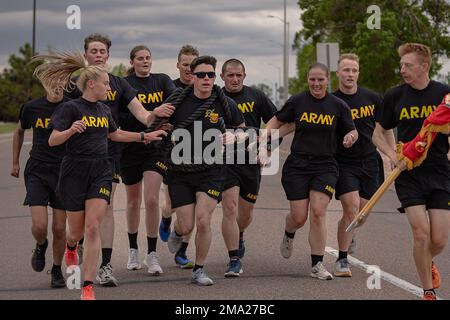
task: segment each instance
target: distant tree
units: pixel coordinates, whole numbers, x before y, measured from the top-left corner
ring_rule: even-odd
[[[298,4],[302,11],[303,29],[296,34],[295,46],[298,50],[298,90],[305,87],[305,69],[310,62],[315,60],[315,45],[319,42],[338,42],[340,46],[340,53],[351,52],[359,54],[361,71],[359,83],[378,92],[383,93],[391,87],[400,84],[398,46],[406,42],[418,42],[430,46],[433,54],[433,62],[431,70],[431,76],[435,76],[442,66],[438,62],[438,57],[450,54],[450,3],[445,0],[377,0],[376,5],[380,8],[381,18],[381,29],[369,29],[367,25],[368,20],[372,13],[367,13],[367,8],[374,4],[374,0],[299,0]]]
[[[44,95],[45,91],[37,79],[32,76],[35,68],[40,63],[30,63],[32,56],[32,49],[29,43],[26,43],[23,47],[19,48],[19,55],[12,54],[8,60],[10,68],[5,68],[0,74],[0,121],[17,121],[20,106],[28,100],[35,99]]]
[[[252,87],[262,91],[266,96],[271,97],[272,97],[273,93],[273,91],[271,87],[268,84],[264,83],[258,83],[260,84],[252,85]]]
[[[120,64],[113,67],[111,71],[111,74],[115,75],[119,77],[124,77],[128,75],[127,72],[127,67],[121,63]]]

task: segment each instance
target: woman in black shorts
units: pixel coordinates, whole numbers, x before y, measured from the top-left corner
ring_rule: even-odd
[[[329,80],[329,72],[325,65],[317,63],[309,67],[308,74],[309,90],[293,96],[288,100],[280,111],[267,123],[267,132],[273,129],[278,129],[285,123],[295,122],[295,135],[291,147],[291,152],[284,165],[282,175],[282,184],[290,204],[290,212],[286,217],[285,233],[281,246],[281,253],[284,258],[288,258],[292,255],[294,233],[304,225],[309,215],[310,219],[310,226],[309,241],[311,248],[312,269],[311,276],[323,280],[330,280],[334,278],[322,264],[327,237],[326,220],[327,208],[333,194],[338,176],[338,166],[334,157],[338,143],[342,143],[347,149],[356,142],[358,135],[353,122],[350,109],[345,102],[326,91]],[[344,136],[343,141],[338,141],[338,136]]]

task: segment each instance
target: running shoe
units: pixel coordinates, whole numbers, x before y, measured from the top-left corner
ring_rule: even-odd
[[[177,266],[178,266],[182,269],[191,269],[195,266],[194,265],[193,261],[186,257],[188,256],[184,255],[175,255],[174,259]]]
[[[243,273],[241,260],[237,259],[231,259],[227,266],[227,269],[224,275],[226,277],[239,277],[240,274]]]
[[[423,300],[437,300],[436,294],[434,292],[430,291],[426,291],[423,296]]]
[[[98,281],[100,285],[107,287],[114,287],[118,286],[118,282],[116,278],[113,275],[113,268],[112,266],[109,262],[108,264],[100,268],[97,272],[96,280]]]
[[[164,224],[162,219],[159,226],[159,232],[160,238],[163,242],[167,242],[169,238],[171,231],[170,224],[169,226],[167,230],[167,232],[164,228]]]
[[[137,249],[130,248],[129,250],[129,254],[128,258],[127,267],[128,270],[138,270],[142,268],[139,258],[139,250]]]
[[[176,253],[181,248],[182,244],[182,236],[177,236],[175,232],[173,231],[171,232],[167,242],[168,244],[169,251],[172,253]]]
[[[157,276],[163,274],[163,271],[161,267],[159,262],[159,258],[156,252],[155,253],[154,251],[149,254],[147,254],[146,258],[144,261],[145,264],[148,268],[148,273],[152,275]]]
[[[95,298],[93,284],[91,284],[82,288],[81,300],[96,300]]]
[[[78,263],[79,259],[77,251],[78,247],[78,243],[74,250],[69,250],[67,243],[66,245],[66,249],[64,254],[64,258],[66,265],[66,267],[68,267],[72,265],[78,265]]]
[[[34,271],[39,272],[41,272],[45,267],[45,257],[47,246],[43,247],[36,244],[36,246],[34,250],[33,248],[31,260],[31,265]]]
[[[54,288],[61,288],[66,286],[66,284],[61,268],[52,268],[51,273],[51,287]]]
[[[432,262],[432,269],[431,267],[432,275],[432,284],[434,289],[436,289],[440,287],[441,285],[441,278],[440,273],[437,267],[433,261]]]
[[[337,260],[335,264],[335,268],[334,275],[338,277],[352,277],[352,273],[349,267],[349,263],[347,258],[342,258],[344,259]]]
[[[333,278],[333,277],[326,269],[323,265],[322,262],[318,262],[313,268],[312,266],[311,277],[317,278],[321,280],[332,280]]]
[[[290,238],[285,235],[284,234],[283,239],[280,248],[281,254],[284,258],[288,259],[292,255],[293,247],[293,238]]]
[[[191,282],[201,286],[209,286],[214,284],[213,280],[210,278],[208,276],[204,270],[203,268],[200,268],[193,272]]]

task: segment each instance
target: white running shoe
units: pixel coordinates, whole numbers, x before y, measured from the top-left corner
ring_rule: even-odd
[[[168,241],[168,247],[170,252],[175,254],[180,249],[182,245],[183,237],[181,236],[177,236],[175,232],[173,231],[172,231],[169,236]]]
[[[285,235],[284,235],[280,248],[281,254],[284,258],[288,259],[292,255],[293,247],[293,238],[290,238]]]
[[[349,267],[349,263],[347,258],[342,258],[344,259],[337,260],[335,264],[335,268],[334,275],[338,277],[352,277],[352,273]]]
[[[113,275],[113,268],[109,262],[107,265],[100,268],[97,272],[96,280],[98,281],[100,285],[110,287],[114,287],[118,286],[118,282]]]
[[[192,277],[191,282],[201,286],[209,286],[214,284],[213,280],[209,278],[203,268],[200,268],[198,269],[192,273]]]
[[[322,262],[318,262],[313,268],[312,266],[311,277],[317,278],[323,280],[332,280],[333,278],[332,274],[328,272],[324,266],[323,266]]]
[[[162,274],[163,274],[163,271],[161,267],[159,262],[159,258],[156,252],[155,253],[154,251],[149,254],[148,253],[144,262],[145,264],[148,268],[148,273],[155,276]]]
[[[142,268],[141,264],[139,260],[139,250],[137,249],[130,248],[129,250],[129,254],[128,258],[127,267],[128,270],[139,270]]]

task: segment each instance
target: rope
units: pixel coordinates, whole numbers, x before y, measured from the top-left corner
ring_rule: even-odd
[[[219,119],[219,129],[223,134],[226,131],[225,122],[229,123],[231,120],[231,110],[226,97],[220,87],[215,84],[211,95],[205,103],[199,107],[187,118],[176,126],[175,126],[173,130],[180,129],[184,129],[190,126],[195,121],[201,118],[201,117],[213,104],[216,100],[218,98],[225,111],[225,115],[226,121]],[[213,164],[179,164],[177,165],[173,164],[170,159],[168,163],[169,169],[178,172],[200,172],[205,170],[214,166]],[[180,88],[173,92],[164,103],[170,103],[175,107],[175,111],[192,91],[193,90],[192,86],[188,86],[184,90]],[[170,133],[166,138],[159,142],[166,154],[170,154],[172,150],[173,146]],[[157,118],[148,129],[144,130],[147,132],[153,131],[169,119],[166,118]]]

